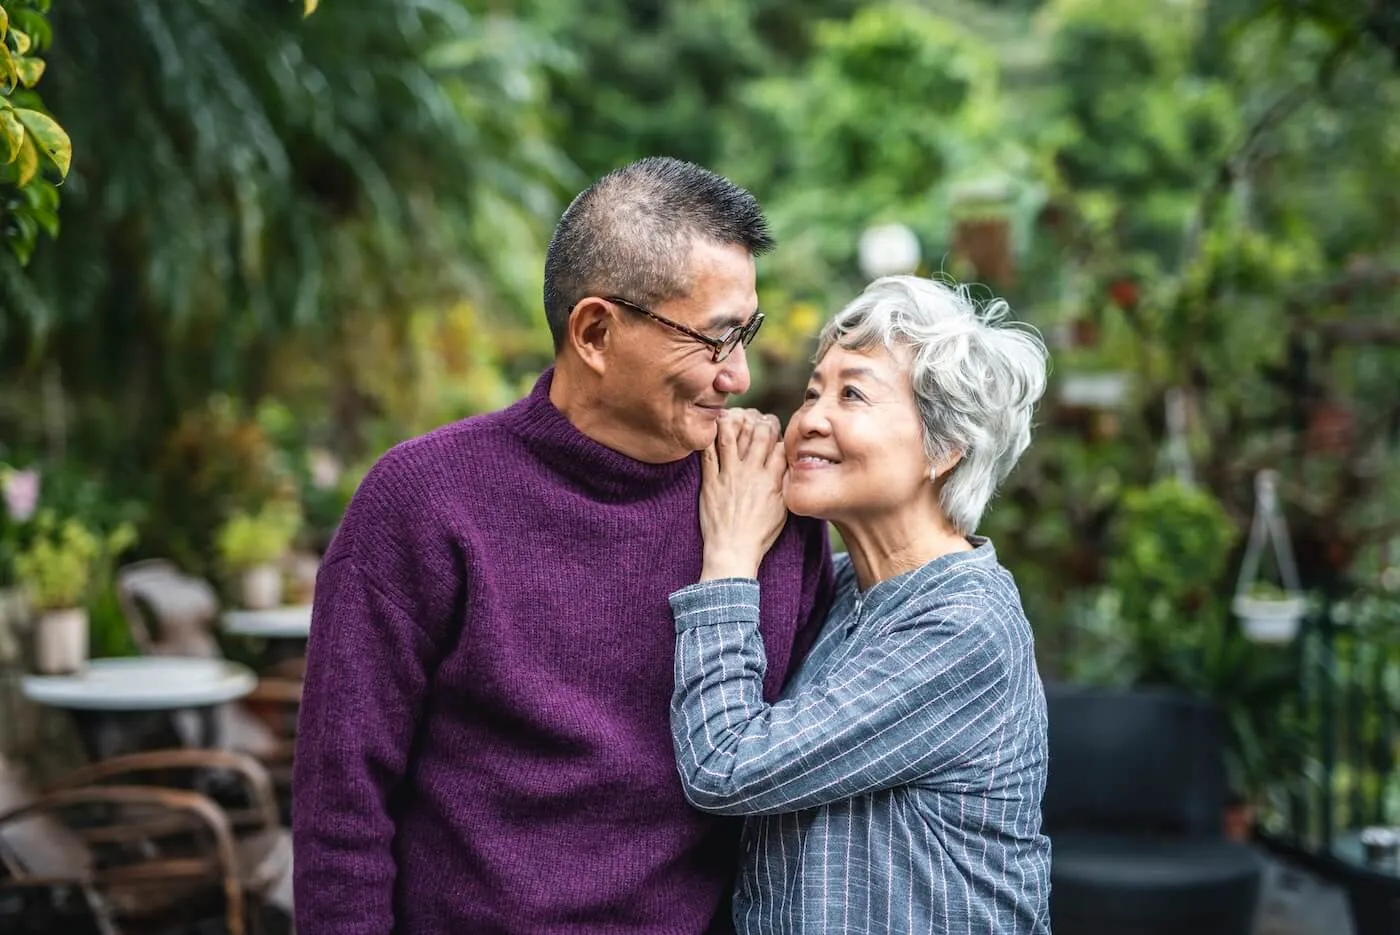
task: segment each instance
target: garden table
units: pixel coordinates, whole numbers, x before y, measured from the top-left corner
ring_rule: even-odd
[[[192,745],[207,747],[218,746],[216,711],[218,706],[246,697],[258,683],[255,675],[247,666],[217,658],[143,656],[93,660],[80,672],[70,675],[23,677],[20,690],[31,702],[68,711],[72,715],[87,753],[95,761],[154,745],[169,746],[172,733],[178,742],[180,732],[172,716],[184,711],[196,713],[198,735]]]
[[[226,634],[259,638],[266,640],[265,674],[289,675],[299,679],[311,627],[312,607],[308,604],[285,606],[262,610],[231,610],[221,614],[221,627]]]
[[[234,610],[223,613],[221,619],[222,628],[226,633],[271,639],[306,640],[310,634],[312,609],[311,605],[292,605],[262,610]]]

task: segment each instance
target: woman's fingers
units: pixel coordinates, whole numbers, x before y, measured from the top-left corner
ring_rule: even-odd
[[[737,440],[737,454],[741,460],[747,460],[751,452],[755,433],[755,422],[751,410],[739,410],[739,426]]]
[[[716,444],[718,469],[723,470],[738,462],[752,461],[760,466],[767,466],[769,459],[773,457],[775,449],[781,449],[781,426],[776,416],[765,414],[753,409],[731,409],[725,411],[720,421]]]
[[[773,434],[773,443],[768,452],[765,466],[779,478],[785,473],[787,468],[786,455],[781,432],[781,428],[776,416],[769,416],[765,417],[769,420],[770,428]]]
[[[738,460],[738,455],[736,447],[740,420],[739,414],[732,410],[726,410],[721,415],[718,425],[715,448],[717,458],[716,467],[722,470],[729,466],[732,461]]]

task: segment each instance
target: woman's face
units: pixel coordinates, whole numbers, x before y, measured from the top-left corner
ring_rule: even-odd
[[[911,508],[934,494],[923,444],[923,432],[912,389],[909,351],[901,346],[892,353],[883,347],[855,351],[834,344],[818,363],[810,379],[802,407],[790,419],[784,440],[789,468],[786,485],[786,502],[791,512],[847,524],[859,524]]]

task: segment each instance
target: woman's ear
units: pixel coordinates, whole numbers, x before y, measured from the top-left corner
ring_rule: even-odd
[[[611,304],[599,298],[588,297],[579,301],[572,310],[567,325],[566,342],[580,359],[591,369],[600,374],[606,369],[607,353],[612,341],[616,318]]]
[[[959,450],[955,450],[933,462],[929,468],[929,479],[936,483],[946,478],[962,460],[963,452]]]

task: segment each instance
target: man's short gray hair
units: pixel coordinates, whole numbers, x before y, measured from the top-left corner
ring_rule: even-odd
[[[691,249],[696,240],[743,247],[754,257],[769,250],[774,242],[756,197],[733,182],[699,166],[669,157],[646,157],[607,174],[577,196],[560,219],[547,250],[544,277],[544,306],[556,351],[562,347],[572,307],[585,296],[613,294],[648,307],[688,294],[688,266]]]
[[[851,350],[905,347],[912,351],[911,381],[923,428],[925,453],[933,464],[961,452],[961,458],[942,487],[941,504],[944,514],[960,535],[974,533],[992,496],[1030,443],[1033,409],[1046,389],[1048,352],[1038,333],[1030,326],[1008,320],[1009,306],[1000,298],[978,306],[966,288],[912,276],[892,276],[875,280],[824,327],[819,338],[818,361],[836,344]]]

